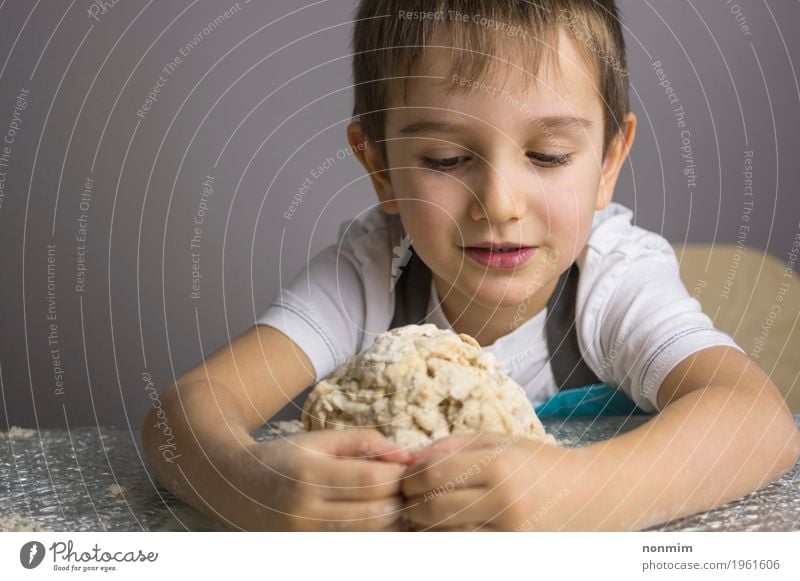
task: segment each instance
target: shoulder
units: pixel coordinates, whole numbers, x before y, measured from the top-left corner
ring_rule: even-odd
[[[674,257],[674,252],[669,242],[661,235],[633,224],[633,211],[620,203],[613,202],[603,210],[596,212],[593,220],[592,229],[583,252],[578,258],[579,267],[583,266],[582,262],[599,260],[614,254],[619,254],[623,257],[631,258],[642,257],[655,254],[659,254]]]
[[[632,224],[633,214],[629,208],[617,203],[612,203],[604,210],[596,213],[591,232],[585,247],[577,259],[580,276],[578,284],[578,303],[575,308],[580,315],[594,317],[607,310],[607,304],[611,301],[624,303],[647,288],[661,295],[660,289],[672,288],[681,292],[679,263],[671,244],[661,235]]]
[[[318,268],[329,269],[337,265],[339,269],[345,269],[366,282],[375,275],[375,269],[388,269],[393,249],[402,239],[402,225],[399,217],[386,214],[380,207],[376,206],[340,223],[336,241],[317,252],[311,260],[309,264]]]
[[[664,302],[676,298],[681,298],[687,293],[680,280],[680,270],[676,255],[668,241],[660,235],[633,224],[633,212],[622,204],[612,203],[605,209],[596,213],[591,232],[585,247],[577,259],[579,270],[576,303],[576,322],[580,343],[589,350],[596,363],[609,348],[614,345],[617,334],[627,335],[631,326],[638,326],[649,311],[663,309]]]
[[[399,244],[402,237],[402,224],[399,216],[386,214],[380,206],[376,205],[366,210],[349,220],[342,222],[339,228],[338,245],[342,250],[351,254],[358,264],[374,260],[383,256],[390,257],[394,245]]]
[[[348,357],[363,350],[365,341],[372,338],[374,329],[381,333],[388,326],[393,306],[389,285],[392,242],[399,224],[379,208],[374,208],[342,223],[339,228],[338,240],[318,251],[288,286],[282,284],[277,298],[257,322],[275,327],[294,340],[312,361],[318,379],[325,376]]]
[[[363,315],[363,324],[359,349],[368,347],[374,336],[388,329],[394,309],[394,296],[392,280],[395,256],[402,253],[404,230],[399,216],[385,213],[380,205],[376,205],[340,225],[338,241],[336,245],[338,255],[345,256],[361,284],[361,304]]]
[[[390,283],[393,255],[401,248],[404,231],[399,217],[385,214],[380,207],[374,207],[340,224],[336,241],[317,252],[309,262],[305,272],[300,274],[306,276],[311,275],[317,284],[330,289],[332,284],[336,285],[344,278],[360,285],[363,292],[359,295],[369,306],[387,301],[391,290]]]
[[[583,302],[603,296],[608,296],[623,279],[634,286],[663,281],[667,278],[679,277],[679,264],[671,244],[663,236],[633,224],[633,211],[619,203],[612,203],[605,209],[596,213],[591,232],[584,248],[576,260],[580,275],[578,286],[578,293]]]

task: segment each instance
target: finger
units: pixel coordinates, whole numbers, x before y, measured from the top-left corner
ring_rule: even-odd
[[[440,532],[473,532],[478,531],[485,530],[481,524],[482,523],[473,523],[471,524],[464,525],[446,526],[436,527],[425,529],[428,530]]]
[[[442,530],[460,526],[464,530],[471,530],[466,527],[478,527],[492,520],[499,511],[498,503],[490,493],[490,489],[486,487],[480,487],[456,490],[432,497],[417,496],[406,501],[406,514],[417,530]]]
[[[412,463],[423,461],[433,456],[448,454],[463,451],[506,445],[510,445],[513,441],[512,437],[498,432],[486,432],[480,433],[461,434],[454,436],[449,436],[437,441],[423,449],[412,453]]]
[[[394,497],[386,499],[363,501],[335,501],[325,502],[318,511],[318,516],[322,529],[329,530],[364,531],[401,530],[402,522],[403,504],[399,497]]]
[[[371,460],[331,458],[319,463],[313,467],[313,472],[307,476],[307,482],[315,483],[315,492],[319,493],[323,498],[334,500],[373,500],[400,495],[400,482],[405,470],[405,465]]]
[[[412,529],[415,530],[419,530],[437,532],[478,532],[499,531],[490,523],[471,523],[471,524],[448,526],[443,526],[429,527],[422,529]]]
[[[408,498],[416,496],[439,494],[461,488],[483,486],[488,485],[488,476],[485,469],[497,455],[492,448],[488,448],[455,453],[441,457],[432,457],[420,463],[408,467],[401,482],[401,492]]]
[[[381,530],[383,532],[408,532],[411,530],[407,522],[402,518],[401,518]]]
[[[323,445],[323,451],[344,458],[363,458],[376,459],[403,464],[411,461],[411,453],[397,444],[389,440],[385,436],[375,429],[349,429],[345,430],[331,430]]]
[[[444,532],[496,532],[500,530],[492,524],[494,523],[486,522],[484,523],[474,523],[450,526],[437,526],[423,529],[427,531]]]

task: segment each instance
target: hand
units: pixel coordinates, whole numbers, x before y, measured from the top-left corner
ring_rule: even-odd
[[[576,478],[585,460],[580,449],[562,448],[523,438],[515,440],[498,432],[447,437],[414,454],[413,463],[407,470],[401,489],[406,498],[406,514],[415,528],[425,530],[559,530],[584,526],[578,522],[570,523],[578,499]]]
[[[411,457],[410,453],[388,440],[376,430],[368,429],[314,431],[252,445],[238,451],[232,458],[234,463],[229,472],[242,494],[238,494],[235,527],[247,530],[370,530],[400,530],[406,526],[401,522],[402,500],[399,494],[399,479]]]

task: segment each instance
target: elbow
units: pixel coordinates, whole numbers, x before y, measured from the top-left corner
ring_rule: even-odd
[[[800,458],[800,431],[795,427],[787,447],[788,464],[788,470],[795,466]]]
[[[797,464],[800,459],[800,432],[796,423],[793,415],[784,402],[785,417],[788,419],[788,427],[789,435],[787,443],[784,449],[784,455],[786,463],[786,470],[790,470]]]
[[[768,434],[771,432],[776,439],[774,444],[776,451],[776,466],[779,466],[779,474],[783,474],[793,468],[800,459],[800,434],[795,418],[783,398],[773,384],[773,393],[776,397],[779,409],[772,412],[773,421],[764,427]]]
[[[775,475],[776,478],[791,470],[797,463],[800,458],[800,433],[793,424],[788,438],[778,452],[775,464],[777,471]]]

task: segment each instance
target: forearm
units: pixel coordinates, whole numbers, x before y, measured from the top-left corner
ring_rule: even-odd
[[[213,386],[204,381],[177,383],[164,392],[159,405],[149,412],[142,429],[142,444],[149,463],[156,478],[177,497],[211,515],[216,511],[229,512],[231,508],[230,501],[238,495],[231,494],[229,457],[254,441],[245,428],[245,418],[238,403],[222,386]]]
[[[636,429],[610,440],[590,446],[589,465],[577,485],[583,488],[582,498],[587,499],[585,509],[578,513],[586,529],[629,530],[641,529],[712,508],[738,498],[772,481],[792,467],[800,451],[800,437],[785,404],[773,390],[711,386],[690,393],[675,402],[650,421]]]

